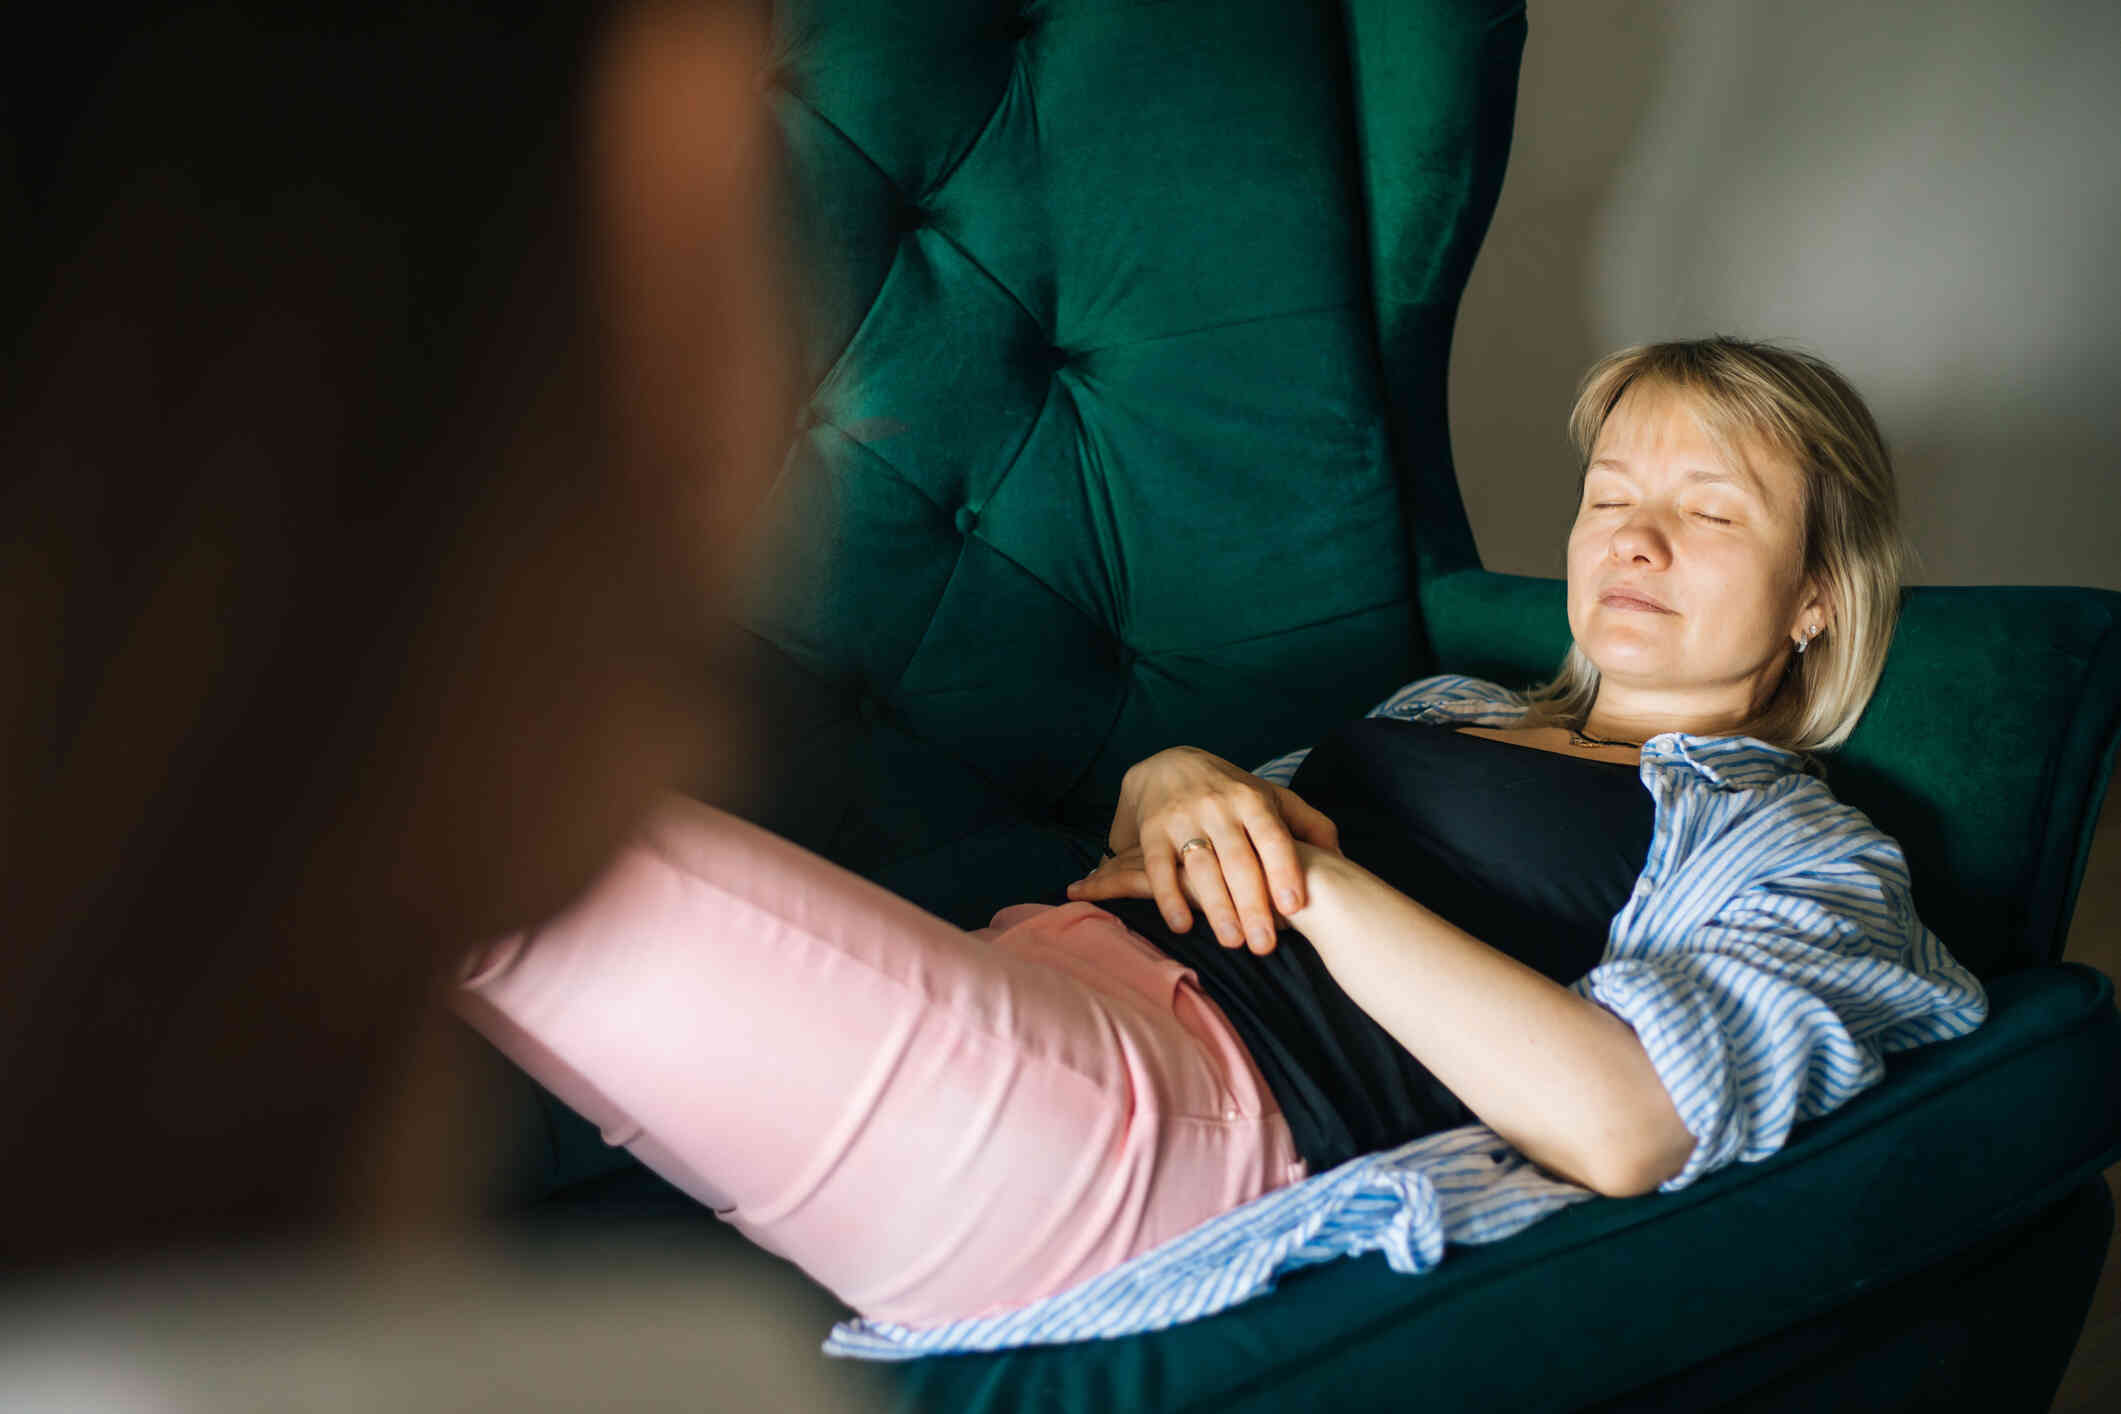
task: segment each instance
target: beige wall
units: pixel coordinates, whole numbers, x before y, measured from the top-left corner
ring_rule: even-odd
[[[1720,332],[1794,341],[1842,367],[1872,403],[1896,455],[1919,583],[2070,583],[2121,589],[2121,5],[2111,0],[1940,0],[1927,4],[1834,0],[1533,0],[1509,177],[1461,312],[1452,371],[1453,443],[1475,533],[1490,569],[1558,575],[1576,472],[1562,430],[1575,379],[1596,354],[1632,341]]]

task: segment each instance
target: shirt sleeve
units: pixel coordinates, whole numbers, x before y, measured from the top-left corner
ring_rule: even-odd
[[[1757,1162],[1780,1150],[1795,1124],[1831,1111],[1883,1078],[1882,1054],[1970,1033],[1987,1017],[1988,1001],[1980,984],[1915,916],[1900,848],[1884,835],[1862,850],[1742,888],[1705,923],[1613,953],[1571,988],[1618,1015],[1634,1028],[1697,1146],[1680,1172],[1659,1186],[1672,1192],[1733,1161]]]
[[[1285,786],[1292,780],[1297,770],[1313,748],[1306,746],[1284,754],[1255,769],[1253,774],[1268,781]]]

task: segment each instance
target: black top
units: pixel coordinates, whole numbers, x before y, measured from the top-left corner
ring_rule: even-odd
[[[1634,765],[1567,757],[1435,725],[1366,717],[1340,729],[1312,750],[1290,787],[1336,822],[1346,856],[1478,939],[1567,986],[1602,958],[1610,921],[1626,902],[1647,858],[1655,809]],[[1101,904],[1199,975],[1203,988],[1227,1013],[1284,1111],[1298,1151],[1316,1173],[1363,1154],[1474,1120],[1459,1099],[1343,992],[1302,933],[1286,930],[1268,957],[1221,947],[1203,918],[1186,935],[1171,932],[1150,900],[1126,899]]]

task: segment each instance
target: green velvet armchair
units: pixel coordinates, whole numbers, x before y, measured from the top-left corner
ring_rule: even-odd
[[[1019,900],[1050,900],[1091,865],[1129,763],[1182,741],[1251,765],[1310,741],[1423,672],[1463,671],[1521,685],[1549,675],[1567,645],[1561,584],[1482,571],[1456,486],[1443,395],[1453,319],[1506,165],[1525,16],[1503,0],[793,0],[762,88],[786,145],[786,226],[800,276],[809,397],[760,532],[741,619],[772,729],[773,793],[759,820],[968,927]],[[2114,1216],[2098,1171],[2121,1155],[2121,1023],[2105,976],[2058,959],[2121,721],[2121,595],[2069,588],[1912,591],[1882,689],[1830,779],[1907,847],[1923,916],[1992,989],[1993,1019],[1975,1036],[1893,1057],[1885,1083],[1797,1133],[1771,1161],[1731,1166],[1679,1193],[1589,1201],[1414,1278],[1367,1257],[1297,1274],[1269,1296],[1212,1319],[1129,1340],[914,1362],[889,1376],[911,1408],[1596,1408],[2045,1408],[2078,1334]],[[610,1187],[609,1164],[558,1114],[540,1204],[548,1212]]]

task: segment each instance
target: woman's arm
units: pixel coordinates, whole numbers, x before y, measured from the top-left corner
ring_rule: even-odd
[[[1645,1194],[1682,1169],[1695,1144],[1634,1030],[1618,1016],[1450,924],[1416,901],[1339,855],[1300,845],[1308,902],[1288,918],[1308,938],[1344,990],[1490,1127],[1546,1170],[1608,1196]]]
[[[1650,867],[1637,885],[1642,897],[1676,898],[1681,906],[1632,910],[1609,938],[1606,958],[1569,988],[1634,1024],[1697,1145],[1683,1169],[1660,1187],[1675,1191],[1732,1162],[1757,1162],[1780,1152],[1798,1123],[1832,1112],[1886,1077],[1885,1054],[1968,1034],[1989,1014],[1986,992],[1915,914],[1900,847],[1856,812],[1829,802],[1822,789],[1802,798],[1780,840],[1729,823],[1745,806],[1736,791],[1689,803],[1690,828],[1713,830],[1715,841],[1684,854],[1687,885]]]

